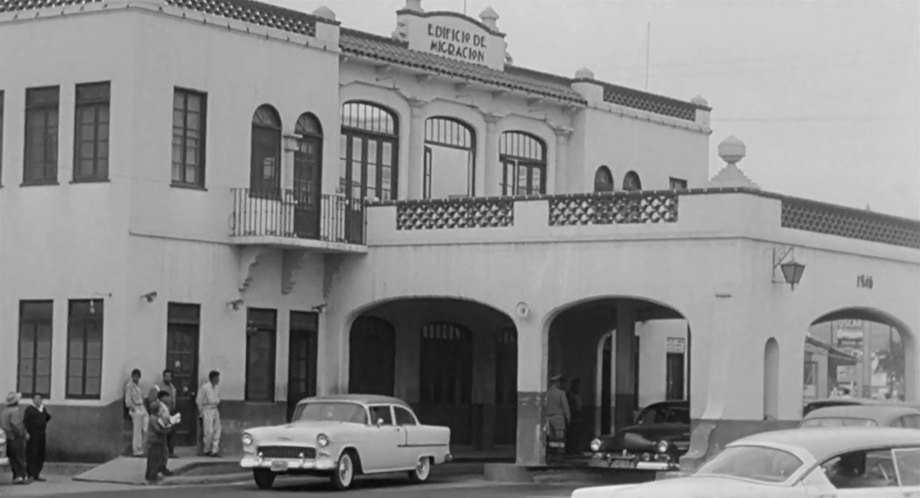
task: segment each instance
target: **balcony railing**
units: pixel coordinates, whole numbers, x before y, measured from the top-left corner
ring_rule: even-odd
[[[250,238],[267,237],[315,240],[327,242],[364,245],[365,241],[365,208],[362,200],[355,200],[333,194],[323,194],[317,199],[312,199],[304,192],[292,189],[260,189],[232,188],[233,209],[232,236]]]

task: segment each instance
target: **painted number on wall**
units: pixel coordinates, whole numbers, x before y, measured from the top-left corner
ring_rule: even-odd
[[[857,278],[857,288],[861,288],[872,289],[873,287],[873,277],[870,275],[859,275]]]

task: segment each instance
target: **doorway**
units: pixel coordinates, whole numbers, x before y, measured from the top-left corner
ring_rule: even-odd
[[[181,420],[175,431],[175,445],[180,446],[195,446],[197,442],[197,416],[196,397],[198,386],[200,307],[194,304],[168,303],[166,367],[172,371],[173,381],[177,391],[176,410],[181,416]]]
[[[298,119],[294,132],[298,136],[296,149],[294,153],[293,187],[294,207],[294,232],[297,237],[316,239],[320,236],[320,226],[322,162],[322,133],[319,123],[312,114],[306,113]]]
[[[289,358],[289,366],[287,404],[287,420],[290,421],[298,402],[307,397],[316,396],[316,371],[318,320],[318,313],[292,311],[290,317]]]
[[[387,321],[376,317],[362,316],[357,318],[352,326],[350,337],[349,388],[350,393],[387,395],[391,397],[394,393],[395,371],[395,331],[392,325]]]
[[[685,353],[667,353],[666,358],[666,400],[685,400],[684,391]]]
[[[449,323],[435,323],[426,325],[422,328],[420,372],[419,371],[420,393],[419,413],[422,419],[429,420],[432,425],[442,425],[451,427],[451,442],[463,445],[472,444],[472,332],[463,326]]]

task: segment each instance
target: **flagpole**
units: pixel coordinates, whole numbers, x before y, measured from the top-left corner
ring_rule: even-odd
[[[649,84],[649,71],[650,49],[650,21],[647,24],[647,32],[646,55],[646,63],[645,85],[645,89],[648,90]]]

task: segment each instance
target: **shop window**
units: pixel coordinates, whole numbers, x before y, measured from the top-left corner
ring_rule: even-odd
[[[670,177],[669,182],[669,186],[670,190],[687,190],[688,186],[687,180],[673,177]]]
[[[205,157],[207,106],[207,94],[185,89],[176,88],[174,92],[173,115],[172,169],[171,182],[173,186],[204,188],[205,184]]]
[[[423,198],[428,199],[461,198],[475,196],[475,134],[470,126],[454,118],[442,117],[427,118],[425,125],[425,151],[423,169]]]
[[[395,113],[372,103],[360,101],[352,101],[344,104],[342,111],[342,128],[340,147],[340,181],[337,192],[350,199],[387,201],[396,198],[398,153],[398,121]]]
[[[600,166],[596,171],[594,179],[594,193],[605,193],[614,191],[614,181],[610,169],[606,166]]]
[[[50,397],[51,370],[52,329],[53,300],[44,301],[21,301],[19,309],[19,348],[17,390],[25,396],[29,397],[39,394],[46,398]]]
[[[70,399],[100,399],[101,390],[102,358],[103,344],[104,302],[100,299],[93,300],[69,300],[68,315],[68,353],[67,370],[66,397]]]
[[[281,145],[282,133],[280,116],[271,105],[261,105],[255,112],[252,119],[251,144],[250,197],[274,199],[280,198],[281,172]]]
[[[73,181],[78,182],[103,181],[108,179],[109,150],[110,96],[110,83],[104,83],[81,84],[76,86],[74,153],[74,162]]]
[[[23,184],[57,184],[58,152],[59,100],[59,86],[48,87],[27,89],[26,98],[26,119],[25,136],[24,169]]]
[[[546,147],[542,140],[530,134],[514,131],[503,132],[500,138],[499,145],[500,161],[502,165],[501,191],[504,196],[523,195],[538,195],[546,193]]]
[[[640,178],[638,174],[633,171],[630,171],[625,175],[623,183],[623,190],[628,191],[637,191],[642,190],[642,186]]]
[[[274,402],[275,377],[276,325],[276,310],[249,308],[247,312],[246,345],[246,364],[245,401],[268,402]]]

